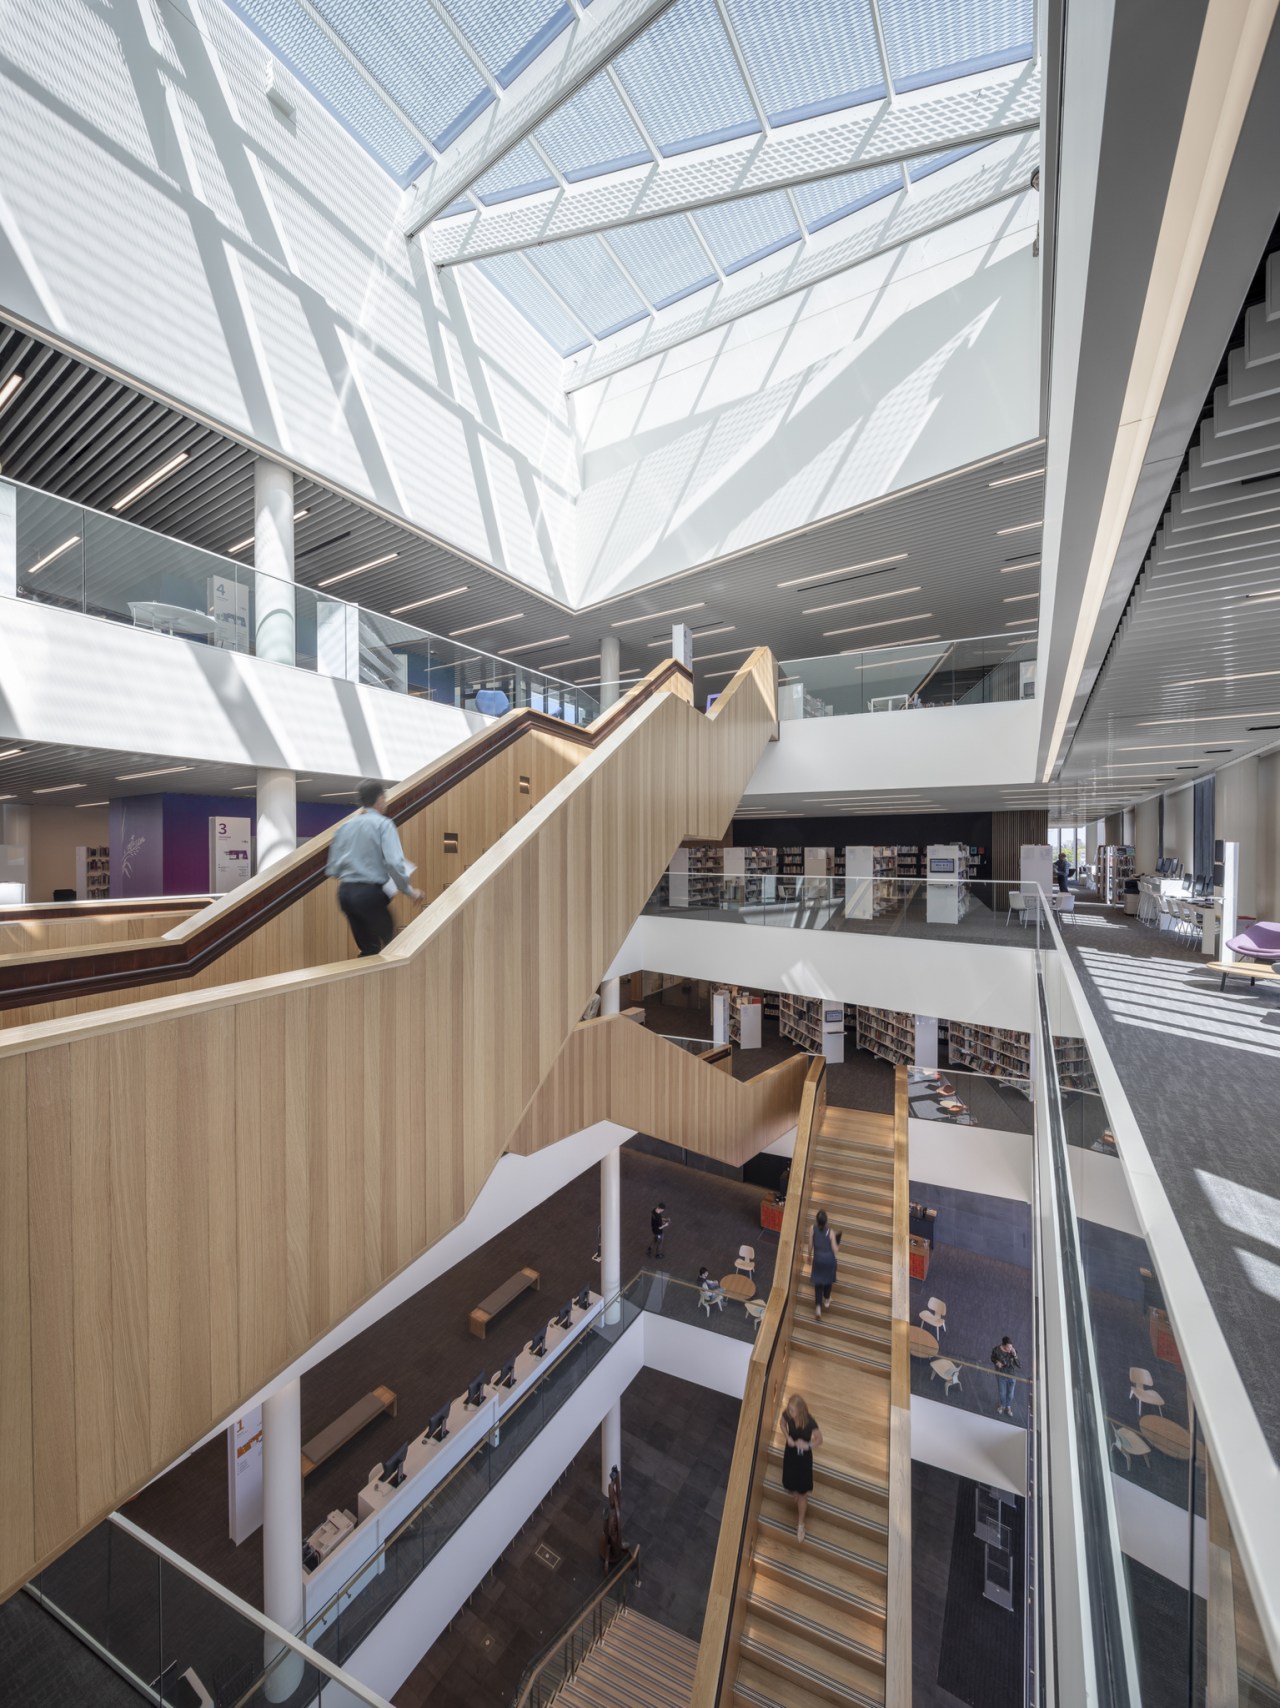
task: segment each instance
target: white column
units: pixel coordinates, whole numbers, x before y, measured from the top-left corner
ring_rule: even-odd
[[[302,1569],[302,1497],[300,1407],[300,1382],[295,1378],[265,1400],[262,1409],[263,1453],[263,1525],[264,1613],[294,1635],[301,1629],[305,1614]],[[291,1651],[267,1679],[264,1689],[268,1701],[286,1701],[302,1682],[303,1658]],[[264,1638],[264,1664],[270,1665],[282,1649],[276,1639]]]
[[[621,1473],[621,1400],[619,1399],[605,1415],[601,1424],[601,1491],[607,1496],[609,1491],[610,1471],[615,1466]]]
[[[259,657],[290,665],[295,663],[294,530],[294,487],[292,471],[266,459],[258,458],[254,472],[255,528],[255,652]]]
[[[620,698],[620,641],[615,635],[606,635],[601,642],[601,664],[600,705],[602,711],[612,706]]]
[[[259,768],[256,775],[256,869],[260,874],[293,852],[297,844],[297,812],[296,775],[290,770]]]
[[[686,624],[674,624],[672,628],[671,653],[674,660],[692,670],[693,656],[693,642],[692,631]]]

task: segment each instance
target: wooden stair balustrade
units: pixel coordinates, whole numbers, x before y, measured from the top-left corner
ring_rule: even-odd
[[[9,956],[44,954],[65,955],[69,950],[113,944],[125,944],[161,934],[180,925],[208,904],[204,901],[188,901],[175,897],[159,901],[125,900],[93,904],[36,904],[0,907],[0,967]]]
[[[16,1586],[223,1420],[463,1218],[515,1134],[525,1146],[561,1138],[543,1115],[536,1136],[523,1121],[635,919],[682,839],[721,837],[776,722],[776,662],[762,650],[749,659],[707,715],[693,710],[683,681],[651,694],[413,920],[381,956],[288,972],[13,1029],[0,1036],[0,1590]],[[700,1072],[723,1098],[772,1098],[775,1078],[759,1092],[667,1045],[669,1060],[634,1023],[621,1020],[658,1075],[671,1071],[700,1103]],[[627,1108],[661,1107],[662,1092],[629,1086]]]
[[[691,1708],[694,1671],[698,1651],[696,1643],[628,1607],[623,1609],[553,1701],[567,1708]]]
[[[795,1255],[788,1267],[780,1255],[765,1321],[753,1353],[700,1653],[694,1700],[707,1708],[813,1708],[830,1703],[910,1708],[910,1478],[907,1250],[906,1072],[897,1069],[897,1114],[887,1117],[825,1106],[822,1070],[816,1064],[805,1089],[783,1239]],[[803,1543],[797,1539],[795,1503],[782,1487],[781,1411],[791,1393],[804,1395],[822,1429]],[[816,1210],[823,1206],[841,1235],[838,1283],[818,1322],[802,1250]]]
[[[122,942],[93,936],[77,947],[55,941],[45,950],[0,958],[0,1027],[30,1024],[144,999],[160,984],[169,992],[197,990],[356,957],[355,945],[324,873],[332,829],[219,900],[167,928],[161,923]],[[585,729],[526,708],[512,711],[389,791],[388,814],[397,822],[407,858],[416,865],[415,885],[433,900],[479,856],[525,816],[551,789],[659,692],[691,696],[688,671],[668,660]],[[399,927],[413,916],[409,902],[397,896],[392,911]]]

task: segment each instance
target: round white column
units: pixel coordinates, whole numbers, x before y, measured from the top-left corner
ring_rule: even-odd
[[[599,698],[602,712],[612,706],[620,698],[620,641],[615,635],[606,635],[601,642],[601,678]]]
[[[302,1569],[302,1495],[300,1415],[300,1382],[295,1378],[265,1400],[262,1409],[263,1455],[263,1530],[264,1613],[295,1636],[304,1624],[305,1609]],[[285,1651],[285,1657],[265,1681],[264,1692],[268,1701],[285,1701],[296,1691],[303,1677],[303,1659],[294,1651]],[[264,1639],[264,1663],[270,1666],[284,1647],[269,1636]]]
[[[295,774],[288,770],[260,768],[256,774],[256,801],[257,811],[256,840],[256,870],[261,873],[294,851],[297,844],[297,799]]]
[[[621,1400],[619,1399],[604,1417],[601,1424],[601,1492],[608,1496],[611,1468],[616,1466],[621,1474]]]
[[[261,457],[256,460],[254,474],[255,528],[255,653],[259,657],[290,665],[295,664],[294,526],[294,484],[292,471]]]
[[[617,1298],[621,1282],[621,1230],[620,1149],[616,1147],[603,1157],[600,1166],[600,1214],[601,1292],[606,1303],[604,1319],[607,1324],[617,1324],[622,1313]],[[600,986],[600,1016],[617,1015],[620,1011],[620,979],[604,980]]]

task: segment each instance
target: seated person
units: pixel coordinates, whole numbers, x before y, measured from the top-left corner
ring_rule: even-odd
[[[701,1266],[699,1273],[699,1285],[703,1295],[711,1302],[717,1303],[723,1300],[724,1294],[719,1280],[712,1277],[706,1266]]]

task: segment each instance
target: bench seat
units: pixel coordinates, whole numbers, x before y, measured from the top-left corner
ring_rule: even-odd
[[[301,1467],[303,1479],[385,1411],[394,1417],[397,1412],[397,1395],[386,1386],[377,1386],[302,1446]]]
[[[484,1339],[490,1321],[526,1291],[540,1289],[540,1273],[532,1268],[523,1267],[487,1297],[470,1312],[468,1321],[470,1334]]]

